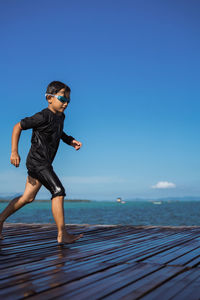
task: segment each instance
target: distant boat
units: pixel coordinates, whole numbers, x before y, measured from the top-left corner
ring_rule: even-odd
[[[160,201],[154,201],[151,203],[158,205],[162,204],[162,202]]]
[[[121,204],[127,203],[120,198],[122,197],[118,197],[116,201],[119,203],[123,203]]]

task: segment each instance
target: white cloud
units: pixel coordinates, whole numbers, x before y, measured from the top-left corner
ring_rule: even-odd
[[[157,189],[162,189],[175,188],[176,186],[175,184],[167,181],[161,181],[156,184],[152,186],[152,188]]]

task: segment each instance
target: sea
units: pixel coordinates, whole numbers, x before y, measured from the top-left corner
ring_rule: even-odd
[[[133,225],[142,226],[146,225],[159,226],[200,226],[200,202],[196,201],[190,201],[178,202],[174,201],[170,202],[165,202],[133,201],[129,201],[122,203],[107,201],[75,202],[68,202],[64,201],[65,224],[80,224],[123,225]],[[9,217],[7,218],[6,222],[15,223],[54,223],[51,208],[51,201],[40,201],[36,200],[33,202],[26,205]],[[0,213],[7,206],[9,202],[0,202]]]

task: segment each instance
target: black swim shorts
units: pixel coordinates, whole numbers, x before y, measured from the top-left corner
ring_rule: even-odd
[[[49,190],[52,195],[51,199],[58,196],[66,196],[65,190],[61,182],[56,174],[53,169],[53,167],[48,167],[41,170],[33,171],[29,169],[28,170],[28,175],[36,179]]]

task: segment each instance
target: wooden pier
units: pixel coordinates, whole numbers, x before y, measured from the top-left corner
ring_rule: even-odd
[[[114,300],[121,299],[139,299],[150,300],[154,299],[193,300],[200,299],[200,227],[158,227],[110,225],[65,225],[69,232],[74,234],[83,233],[84,237],[74,243],[59,247],[56,240],[57,232],[55,224],[27,224],[5,223],[3,232],[5,239],[0,241],[0,299],[4,300],[27,299],[61,299],[80,300],[85,299],[89,300],[98,299]]]

